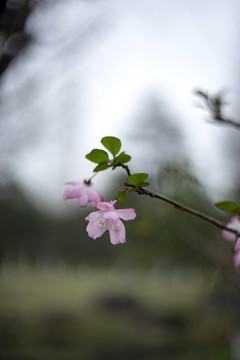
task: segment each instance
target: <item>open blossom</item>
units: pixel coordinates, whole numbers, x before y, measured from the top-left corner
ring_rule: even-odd
[[[235,250],[235,255],[233,260],[235,264],[236,267],[240,267],[240,239],[239,237],[235,245],[234,252]],[[232,230],[237,230],[240,234],[240,219],[237,215],[236,217],[233,217],[229,223],[228,222],[227,227],[234,229]],[[230,231],[226,230],[223,230],[222,233],[223,238],[228,241],[230,241],[234,243],[236,240],[236,235]]]
[[[77,182],[75,181],[67,182],[66,184],[71,186],[64,191],[63,196],[64,200],[69,199],[77,198],[79,206],[82,207],[86,207],[89,202],[92,202],[94,207],[96,207],[98,203],[102,201],[102,197],[100,193],[95,189],[92,186],[90,181],[83,180],[85,181],[81,182]]]
[[[236,231],[240,232],[240,218],[236,216],[237,217],[233,217],[229,223],[228,222],[227,227],[232,228],[234,230],[238,230]],[[223,238],[228,241],[235,241],[236,237],[236,235],[232,232],[227,230],[223,230],[222,233]]]
[[[130,208],[128,209],[115,209],[114,207],[116,200],[115,201],[105,202],[101,202],[97,204],[98,211],[93,212],[89,214],[86,218],[89,222],[87,226],[87,230],[88,234],[91,238],[95,239],[103,235],[105,231],[109,230],[110,238],[112,244],[126,243],[125,227],[123,223],[120,219],[127,220],[133,220],[136,216],[135,210]]]

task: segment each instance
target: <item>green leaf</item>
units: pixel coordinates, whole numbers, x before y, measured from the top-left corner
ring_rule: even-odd
[[[118,190],[117,192],[118,200],[122,201],[122,202],[126,201],[128,194],[128,192],[127,191],[123,192],[122,190]]]
[[[121,147],[121,143],[120,139],[110,136],[106,136],[108,137],[104,137],[101,139],[101,143],[110,151],[113,156],[117,155],[119,152]]]
[[[119,161],[118,158],[119,157],[115,157],[112,162],[111,165],[112,166],[114,167],[118,162]]]
[[[238,207],[236,203],[232,201],[223,201],[221,202],[215,203],[215,206],[221,210],[223,211],[230,212],[236,212],[238,211]]]
[[[217,107],[220,107],[222,105],[222,101],[221,97],[215,97],[217,98],[213,99],[213,101]]]
[[[124,153],[126,152],[121,152],[118,156],[118,160],[119,162],[126,163],[130,161],[131,160],[131,156],[127,154]]]
[[[134,185],[138,187],[142,187],[142,184],[144,184],[146,179],[147,179],[149,175],[146,173],[137,173],[130,175],[128,178],[129,181]]]
[[[103,162],[99,164],[94,168],[94,170],[92,171],[97,172],[102,171],[107,169],[111,166],[107,164],[109,163]]]
[[[143,182],[142,182],[140,187],[145,187],[150,185],[150,183],[145,181]]]
[[[88,158],[87,159],[95,163],[98,163],[107,162],[109,159],[107,152],[106,152],[103,150],[98,149],[94,149],[84,157]]]

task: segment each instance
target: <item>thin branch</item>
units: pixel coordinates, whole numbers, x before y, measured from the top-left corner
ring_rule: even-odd
[[[227,230],[233,232],[238,237],[240,237],[240,233],[238,231],[228,227],[224,224],[216,219],[209,216],[196,210],[186,206],[181,203],[178,202],[160,194],[151,191],[144,188],[140,188],[135,190],[140,194],[138,195],[147,195],[153,198],[159,199],[171,204],[172,205],[178,209],[187,212],[200,218],[224,230]]]
[[[119,162],[115,165],[114,165],[113,169],[117,167],[122,167],[127,173],[128,178],[131,174],[129,167],[125,164],[121,162]]]
[[[216,123],[224,125],[228,125],[240,130],[240,123],[229,119],[225,118],[222,113],[222,107],[224,103],[222,95],[218,94],[217,96],[209,96],[209,94],[208,93],[201,90],[196,90],[196,95],[200,96],[203,100],[212,117],[215,122]]]
[[[221,124],[228,125],[234,127],[239,130],[240,130],[240,123],[235,122],[235,121],[223,118],[222,116],[217,118],[214,115],[214,119],[217,121],[221,122]]]
[[[208,222],[224,230],[230,231],[236,235],[236,240],[234,246],[234,248],[237,241],[239,237],[240,239],[240,234],[238,231],[231,228],[227,226],[223,223],[216,219],[207,215],[196,210],[186,206],[181,203],[171,199],[167,197],[144,188],[139,188],[131,184],[127,184],[125,185],[134,188],[136,192],[140,195],[146,195],[163,201],[168,203],[172,205],[176,208],[183,211],[187,212]],[[127,165],[120,162],[115,165],[115,167],[120,167],[124,168],[127,173],[128,177],[131,175],[130,169]]]

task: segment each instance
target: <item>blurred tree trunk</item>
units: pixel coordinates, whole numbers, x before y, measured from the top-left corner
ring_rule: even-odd
[[[6,1],[1,1],[0,10],[0,77],[8,67],[12,60],[17,56],[18,56],[22,49],[29,43],[30,39],[29,35],[25,31],[25,24],[30,13],[35,3],[30,5],[30,0],[10,0]]]

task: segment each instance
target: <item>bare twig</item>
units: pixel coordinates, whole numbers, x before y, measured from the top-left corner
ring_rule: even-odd
[[[238,123],[234,121],[224,118],[222,116],[217,119],[215,120],[218,120],[222,122],[222,124],[224,124],[234,127],[239,130],[240,130],[240,123]]]
[[[171,199],[167,197],[144,188],[139,188],[131,184],[126,183],[126,186],[134,188],[136,192],[140,195],[146,195],[152,198],[155,198],[163,201],[168,203],[172,205],[176,208],[180,210],[184,211],[202,219],[224,230],[230,231],[236,235],[236,239],[235,244],[240,237],[240,233],[238,231],[231,228],[227,226],[223,223],[216,219],[196,210],[186,206],[181,203]],[[128,166],[120,162],[115,165],[116,168],[118,166],[124,168],[127,173],[128,178],[131,174],[130,170]]]
[[[118,162],[115,166],[114,164],[114,169],[116,167],[120,167],[124,168],[127,173],[128,177],[132,174],[131,173],[129,167],[125,164],[121,162]]]
[[[234,233],[238,237],[240,237],[240,233],[238,231],[228,227],[224,224],[216,219],[209,216],[196,210],[186,206],[178,202],[167,197],[151,191],[144,188],[140,188],[136,190],[140,195],[147,195],[153,198],[159,199],[171,204],[172,205],[178,209],[187,212],[200,218],[224,230],[230,231]]]
[[[240,130],[240,123],[229,119],[225,118],[222,113],[222,107],[224,103],[222,95],[213,96],[209,96],[209,94],[208,93],[201,90],[197,90],[196,93],[198,95],[202,98],[206,106],[216,123],[219,123],[224,125],[228,125]]]

